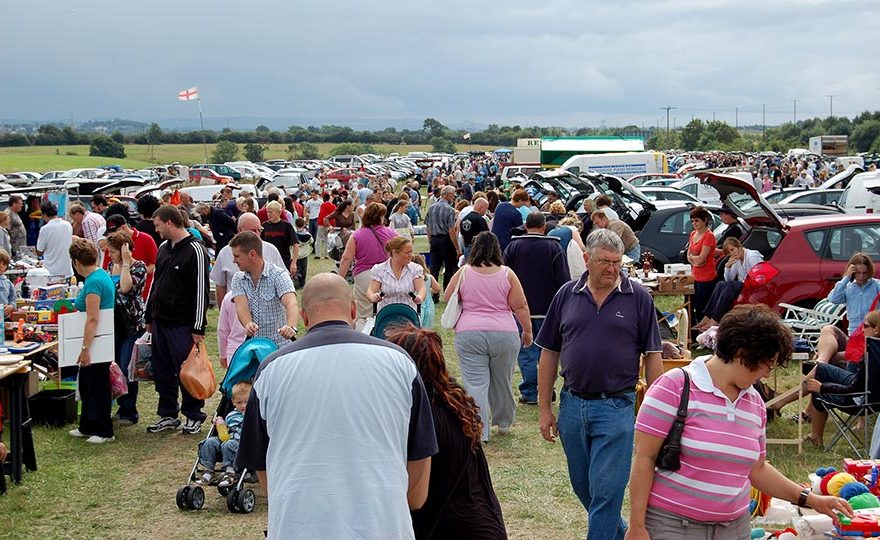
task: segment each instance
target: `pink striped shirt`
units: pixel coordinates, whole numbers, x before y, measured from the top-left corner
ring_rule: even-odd
[[[698,521],[719,522],[730,521],[740,517],[748,510],[750,486],[748,475],[756,462],[765,456],[765,436],[766,414],[763,402],[752,386],[742,391],[733,403],[714,385],[705,363],[709,356],[693,360],[688,369],[691,379],[688,413],[682,438],[681,467],[678,471],[656,470],[648,502],[649,506]],[[684,378],[680,370],[676,369],[663,374],[648,390],[637,416],[636,429],[646,434],[665,439],[675,417],[683,387]]]

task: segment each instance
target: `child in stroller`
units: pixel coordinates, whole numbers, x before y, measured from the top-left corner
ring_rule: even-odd
[[[250,382],[239,382],[232,388],[232,398],[233,410],[226,415],[225,419],[219,415],[214,418],[217,434],[207,438],[199,444],[199,462],[205,470],[202,476],[196,483],[208,485],[214,480],[215,466],[219,460],[222,464],[221,472],[222,476],[217,484],[217,488],[229,488],[237,482],[235,470],[233,466],[240,442],[240,433],[246,407],[252,386]]]

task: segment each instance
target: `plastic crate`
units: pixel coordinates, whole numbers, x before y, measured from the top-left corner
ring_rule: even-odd
[[[29,399],[30,415],[33,423],[56,427],[60,427],[77,422],[77,404],[75,396],[75,390],[65,389],[49,389],[40,391]]]

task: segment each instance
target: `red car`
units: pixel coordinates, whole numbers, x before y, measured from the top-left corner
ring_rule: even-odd
[[[329,181],[336,180],[341,184],[346,185],[357,173],[360,169],[350,168],[342,168],[340,169],[335,169],[324,175],[325,180]]]
[[[233,181],[231,177],[219,174],[212,169],[204,168],[192,168],[189,172],[189,177],[192,182],[196,182],[200,185],[212,185],[229,183]]]
[[[700,181],[713,187],[721,194],[722,201],[743,219],[750,228],[743,240],[744,247],[762,252],[764,260],[749,271],[736,304],[761,303],[775,307],[782,303],[813,307],[815,303],[824,298],[841,278],[850,257],[857,251],[864,252],[876,262],[880,262],[880,216],[867,214],[861,215],[845,214],[783,219],[760,197],[754,185],[736,177],[712,173],[697,173]],[[749,201],[756,201],[761,209],[743,212],[740,208]]]

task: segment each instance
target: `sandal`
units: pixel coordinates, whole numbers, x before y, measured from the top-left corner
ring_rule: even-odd
[[[810,415],[803,411],[798,414],[800,415],[800,421],[803,423],[811,423],[812,419]],[[797,414],[793,414],[787,417],[787,418],[796,424],[798,421],[798,416]]]
[[[802,438],[802,444],[813,447],[818,448],[822,448],[823,444],[815,439],[812,434],[808,434]]]
[[[220,480],[217,485],[218,488],[230,487],[236,484],[237,481],[235,475],[231,473],[226,473]]]

